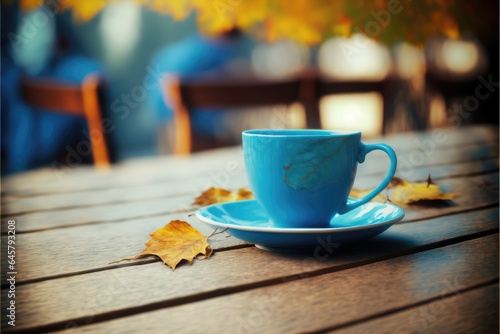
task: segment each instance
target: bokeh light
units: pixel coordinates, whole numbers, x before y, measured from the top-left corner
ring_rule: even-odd
[[[125,62],[127,57],[138,43],[141,32],[141,7],[135,3],[126,1],[122,2],[113,3],[106,7],[102,14],[100,29],[102,34],[103,46],[108,63],[118,67]]]

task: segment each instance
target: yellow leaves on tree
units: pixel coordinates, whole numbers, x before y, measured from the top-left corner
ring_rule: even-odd
[[[272,42],[285,39],[290,39],[309,45],[318,45],[335,35],[347,37],[354,33],[362,33],[390,45],[405,40],[418,45],[424,45],[429,38],[439,35],[455,38],[459,36],[461,31],[474,31],[480,27],[490,28],[497,18],[489,3],[480,1],[468,2],[466,6],[462,2],[449,0],[403,1],[381,0],[373,1],[357,0],[211,0],[130,0],[126,3],[147,7],[158,13],[168,15],[177,21],[195,16],[199,31],[209,35],[216,35],[237,28],[258,38]],[[71,10],[76,21],[88,21],[107,7],[123,2],[119,0],[63,0],[54,5],[54,1],[32,0],[19,0],[21,9],[28,10],[39,8],[43,4],[55,11]],[[2,3],[13,3],[15,0],[2,0]]]
[[[21,10],[25,11],[29,11],[39,7],[42,5],[43,5],[44,0],[23,0],[19,2],[20,8]],[[7,5],[11,5],[15,3],[15,1],[14,0],[4,1],[6,0],[2,1],[2,5],[7,4]]]
[[[66,0],[61,2],[60,6],[59,11],[72,10],[73,14],[73,18],[78,22],[85,22],[93,18],[105,8],[110,3],[106,0],[81,1],[79,0]]]
[[[454,193],[449,193],[443,192],[441,188],[438,185],[434,184],[429,176],[428,180],[425,182],[413,183],[406,180],[394,177],[387,189],[388,198],[381,193],[374,198],[374,201],[383,202],[389,200],[399,205],[402,205],[416,203],[424,201],[439,201],[452,199],[457,195]],[[349,196],[356,198],[362,198],[372,190],[363,190],[353,189]]]
[[[194,204],[201,206],[205,206],[213,204],[228,202],[253,199],[254,198],[253,193],[249,190],[241,188],[237,191],[232,191],[220,188],[211,187],[211,188],[205,191],[200,195],[194,199]]]
[[[205,258],[209,258],[213,252],[207,240],[208,238],[200,233],[197,229],[193,228],[190,224],[184,221],[174,220],[170,223],[150,234],[151,238],[146,244],[146,248],[139,254],[134,257],[121,259],[116,262],[127,260],[133,260],[151,255],[155,255],[161,258],[163,262],[174,270],[180,261],[185,260],[192,264],[193,259],[199,255],[204,255]]]

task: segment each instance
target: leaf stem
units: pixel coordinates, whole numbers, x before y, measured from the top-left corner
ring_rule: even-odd
[[[208,239],[215,235],[224,233],[228,228],[226,228],[223,230],[218,232],[217,233],[218,229],[216,229],[206,238]]]

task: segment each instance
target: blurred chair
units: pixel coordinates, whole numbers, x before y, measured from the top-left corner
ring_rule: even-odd
[[[69,114],[82,116],[85,118],[88,128],[94,164],[97,169],[108,169],[112,160],[110,153],[109,140],[103,130],[102,121],[103,99],[103,91],[104,87],[102,79],[97,75],[91,73],[84,78],[81,85],[51,78],[37,78],[23,77],[20,83],[20,87],[22,99],[28,104],[37,108]]]
[[[195,108],[228,108],[247,107],[278,104],[291,104],[299,100],[300,80],[278,81],[262,81],[258,80],[244,81],[201,81],[181,80],[177,77],[170,77],[166,85],[168,99],[174,112],[175,137],[174,142],[174,154],[181,155],[205,149],[214,148],[222,145],[210,142],[205,138],[200,138],[192,128],[191,110]]]
[[[319,101],[322,96],[336,94],[372,92],[378,92],[383,96],[385,109],[387,102],[392,80],[388,79],[376,81],[328,81],[323,79],[314,71],[307,71],[299,77],[277,81],[272,81],[253,78],[249,79],[229,80],[209,80],[197,78],[181,79],[176,76],[169,76],[165,84],[167,102],[174,109],[174,154],[181,155],[197,151],[224,146],[219,143],[210,142],[207,138],[200,138],[192,127],[192,110],[196,108],[232,108],[282,104],[289,105],[295,102],[301,103],[305,110],[306,128],[321,128]]]

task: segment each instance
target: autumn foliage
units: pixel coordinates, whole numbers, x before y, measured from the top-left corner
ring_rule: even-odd
[[[399,205],[403,205],[417,203],[427,201],[439,201],[450,200],[457,196],[457,194],[444,192],[438,185],[434,184],[429,176],[427,182],[421,182],[413,183],[403,179],[396,177],[392,179],[385,195],[381,193],[374,198],[373,201],[383,202],[390,201]],[[362,190],[354,189],[350,192],[350,197],[358,198],[362,198],[372,190],[370,189]]]
[[[194,204],[202,207],[213,204],[228,202],[253,199],[254,197],[252,192],[248,189],[242,188],[236,191],[232,191],[221,188],[212,187],[207,190],[194,199]]]
[[[441,35],[453,38],[458,37],[461,30],[470,30],[481,23],[487,15],[487,2],[476,1],[464,2],[448,0],[430,0],[422,1],[400,0],[381,0],[377,1],[361,0],[251,0],[132,0],[136,5],[140,5],[158,13],[167,15],[178,21],[195,15],[198,27],[206,34],[215,35],[236,27],[260,39],[271,42],[283,39],[290,39],[311,45],[317,45],[333,36],[349,36],[353,33],[362,33],[388,44],[392,44],[403,40],[416,44],[423,45],[427,39],[435,35]],[[61,1],[59,11],[71,10],[76,21],[87,21],[93,18],[107,6],[121,2],[117,0],[94,0],[90,1],[72,0]],[[44,0],[20,0],[21,9],[30,10],[43,4]],[[15,0],[1,0],[9,3]]]
[[[151,255],[155,255],[161,258],[163,262],[174,270],[180,261],[185,260],[191,263],[195,257],[201,254],[205,258],[209,258],[213,252],[207,240],[208,238],[200,233],[197,229],[193,228],[190,224],[184,221],[174,220],[163,227],[150,234],[151,238],[146,244],[146,248],[139,254],[130,258],[126,258],[116,261],[118,262],[126,260],[133,260]]]

